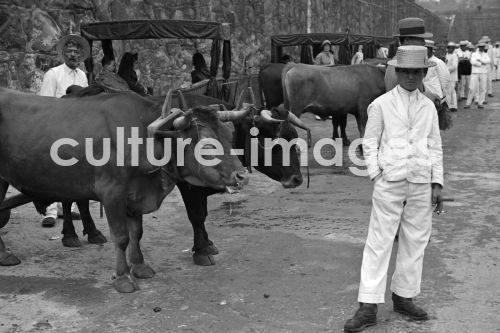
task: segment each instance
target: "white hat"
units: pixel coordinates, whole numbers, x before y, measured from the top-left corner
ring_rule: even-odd
[[[436,65],[434,62],[430,62],[427,55],[427,51],[426,47],[420,46],[410,45],[405,46],[401,46],[397,49],[396,58],[392,60],[388,61],[388,65],[394,66],[397,68],[413,68],[415,69],[432,67]]]
[[[329,44],[331,47],[331,42],[328,40],[324,40],[321,45],[322,48],[325,44]]]
[[[447,47],[456,47],[457,46],[455,42],[449,42],[447,45]]]
[[[468,45],[468,41],[464,40],[462,41],[460,41],[459,44],[461,46],[467,46]]]
[[[425,45],[423,46],[431,48],[435,48],[435,42],[431,40],[425,40]]]

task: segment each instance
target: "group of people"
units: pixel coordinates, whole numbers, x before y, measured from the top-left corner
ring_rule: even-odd
[[[314,65],[331,66],[335,65],[335,57],[333,51],[331,42],[328,40],[324,40],[321,45],[322,51],[315,56]],[[364,63],[363,62],[364,57],[363,52],[363,45],[358,45],[356,53],[353,56],[351,60],[351,65]]]
[[[466,100],[464,108],[469,109],[474,101],[478,104],[478,108],[483,108],[486,103],[486,96],[493,97],[492,82],[500,79],[500,42],[496,42],[494,48],[491,42],[491,39],[487,36],[483,36],[476,45],[465,40],[458,43],[450,42],[447,46],[446,62],[455,84],[453,93],[455,94],[453,97],[456,105],[457,99]]]

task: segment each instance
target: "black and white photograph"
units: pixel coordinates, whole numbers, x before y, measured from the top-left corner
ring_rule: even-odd
[[[500,333],[500,0],[0,0],[0,333],[54,332],[71,333],[179,332],[214,333],[304,333],[327,332],[408,333]]]

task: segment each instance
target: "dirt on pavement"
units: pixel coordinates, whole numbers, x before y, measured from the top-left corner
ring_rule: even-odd
[[[194,266],[191,255],[192,233],[179,192],[175,190],[167,197],[159,211],[145,216],[143,246],[146,261],[157,271],[155,278],[139,281],[140,290],[132,294],[118,294],[111,285],[114,261],[112,241],[101,246],[83,242],[81,222],[75,222],[84,247],[75,249],[63,247],[60,240],[62,223],[59,219],[55,228],[41,228],[40,219],[32,204],[13,209],[10,222],[0,232],[6,243],[23,262],[16,267],[0,267],[0,332],[341,332],[345,321],[355,313],[361,258],[370,215],[372,184],[367,178],[355,176],[347,168],[352,165],[345,150],[343,167],[322,167],[315,163],[311,164],[311,186],[287,190],[256,171],[251,176],[250,185],[238,194],[215,195],[209,198],[208,233],[221,253],[216,256],[216,265],[208,267]],[[442,133],[445,164],[445,196],[455,198],[454,202],[446,203],[447,214],[434,216],[432,238],[426,252],[421,293],[415,300],[430,313],[431,320],[422,323],[407,320],[392,311],[389,288],[386,294],[387,303],[379,306],[378,324],[365,332],[500,332],[500,280],[500,226],[498,219],[500,207],[500,97],[489,98],[487,108],[463,110],[463,101],[454,117],[454,128]],[[303,119],[312,127],[313,142],[331,135],[331,122],[316,121],[312,115],[303,115]],[[110,239],[106,220],[99,218],[98,204],[94,202],[90,208],[100,230]],[[348,134],[351,139],[358,137],[354,117],[348,117]],[[494,83],[495,95],[500,96],[500,82]],[[389,274],[393,271],[395,244]]]

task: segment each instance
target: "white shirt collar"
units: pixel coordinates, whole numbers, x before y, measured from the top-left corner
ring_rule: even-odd
[[[77,73],[77,71],[78,67],[74,69],[72,69],[68,66],[67,65],[65,62],[63,65],[63,67],[66,73],[73,73],[71,72]]]
[[[411,97],[416,97],[418,92],[418,88],[413,91],[409,91],[405,89],[398,84],[397,86],[398,92],[399,93],[406,96]]]

